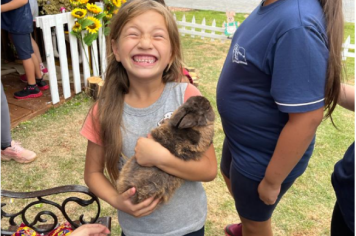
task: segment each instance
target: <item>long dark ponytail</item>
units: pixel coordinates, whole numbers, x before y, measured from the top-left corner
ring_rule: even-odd
[[[334,124],[331,115],[337,105],[337,101],[339,96],[341,83],[342,79],[342,57],[341,53],[343,40],[344,36],[344,22],[342,6],[342,0],[319,0],[320,3],[323,9],[327,26],[327,32],[329,51],[329,57],[327,71],[327,79],[325,91],[325,119],[330,117],[333,124]]]

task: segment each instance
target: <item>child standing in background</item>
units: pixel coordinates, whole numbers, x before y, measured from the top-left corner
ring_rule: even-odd
[[[10,33],[10,36],[18,54],[18,58],[22,60],[26,75],[28,80],[27,85],[24,89],[14,94],[14,98],[21,99],[34,98],[42,96],[41,90],[45,90],[49,88],[45,81],[43,81],[43,77],[38,60],[32,48],[31,39],[31,34],[33,30],[33,21],[30,6],[28,0],[1,0],[1,27]]]
[[[31,42],[33,50],[38,60],[40,68],[43,74],[47,74],[48,72],[47,68],[44,65],[42,61],[41,55],[39,49],[39,48],[36,42],[32,36],[31,34]],[[35,19],[38,15],[38,5],[37,0],[29,0],[31,10],[33,21],[34,23],[35,21]],[[22,74],[24,75],[20,75],[20,80],[23,82],[27,83],[27,79],[26,74]]]
[[[283,195],[306,169],[314,148],[315,134],[326,110],[325,118],[330,117],[336,105],[340,90],[341,72],[341,49],[343,38],[342,0],[264,0],[240,26],[235,33],[217,87],[217,105],[226,137],[224,142],[221,169],[227,185],[234,197],[236,208],[242,223],[229,225],[224,229],[227,236],[272,236],[271,218],[274,210]]]
[[[85,168],[85,181],[92,192],[118,210],[120,224],[123,236],[167,236],[180,235],[199,236],[204,235],[204,226],[207,214],[207,201],[204,189],[200,181],[210,181],[214,179],[217,173],[217,163],[213,144],[199,161],[184,161],[174,156],[166,149],[152,139],[146,138],[150,131],[170,115],[191,96],[201,95],[199,91],[192,85],[188,83],[176,83],[177,78],[182,78],[181,70],[182,69],[179,33],[175,20],[167,8],[161,4],[151,0],[133,0],[124,4],[112,21],[110,35],[113,53],[109,59],[105,84],[98,100],[89,113],[82,129],[81,134],[88,138],[88,144]],[[124,160],[123,156],[130,157],[134,154],[139,164],[145,166],[155,166],[168,173],[186,180],[182,186],[177,190],[169,202],[158,207],[159,199],[150,198],[136,205],[131,204],[130,198],[135,192],[135,188],[131,188],[120,196],[115,189],[116,181],[119,177],[119,169]],[[110,180],[104,174],[104,169],[108,173]]]

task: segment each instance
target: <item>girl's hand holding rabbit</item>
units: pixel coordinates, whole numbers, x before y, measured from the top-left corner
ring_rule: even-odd
[[[151,138],[146,138],[142,137],[137,140],[137,143],[135,149],[135,156],[137,161],[140,165],[148,167],[157,166],[157,167],[167,160],[170,156],[174,157],[173,156],[169,151],[169,150],[163,147],[162,145]]]
[[[154,199],[154,197],[149,198],[140,203],[135,205],[131,202],[130,198],[135,194],[136,189],[134,188],[130,188],[125,192],[117,197],[117,206],[116,208],[129,214],[137,218],[145,216],[151,214],[155,209],[160,200],[161,199]]]

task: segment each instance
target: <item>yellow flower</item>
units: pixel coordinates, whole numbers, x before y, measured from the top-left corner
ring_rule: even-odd
[[[112,18],[112,14],[106,14],[105,18],[108,20]]]
[[[122,4],[126,3],[128,1],[126,0],[122,0]]]
[[[118,13],[118,9],[115,9],[113,12],[113,14],[117,14]]]
[[[75,22],[75,24],[72,29],[74,32],[80,32],[82,29],[81,25],[77,22]]]
[[[78,19],[84,18],[84,17],[87,13],[88,12],[84,9],[76,8],[73,10],[72,9],[71,15],[76,18],[80,18]]]
[[[88,11],[93,12],[91,13],[97,14],[103,11],[102,10],[100,7],[99,7],[93,4],[87,3],[86,8],[87,6]]]
[[[93,17],[87,17],[87,19],[93,21],[93,23],[85,28],[87,29],[89,33],[93,34],[98,32],[99,28],[102,26],[100,22],[97,18]]]
[[[108,11],[104,11],[105,15],[105,19],[109,20],[110,19],[112,18],[112,14],[109,14]]]
[[[76,0],[70,0],[70,4],[75,7],[79,5],[81,5],[79,4],[81,3]]]
[[[121,6],[121,0],[112,0],[112,2],[116,7],[120,8]]]
[[[80,4],[84,4],[88,3],[89,0],[79,0]]]

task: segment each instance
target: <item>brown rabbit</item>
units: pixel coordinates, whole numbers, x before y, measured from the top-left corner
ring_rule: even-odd
[[[169,150],[173,155],[186,161],[191,160],[198,160],[212,143],[214,132],[214,121],[215,115],[209,101],[205,98],[201,96],[195,96],[190,98],[174,112],[169,120],[165,120],[163,124],[151,131],[153,139]],[[150,197],[161,198],[163,203],[168,202],[175,190],[180,187],[184,180],[175,176],[169,174],[156,167],[144,167],[139,165],[136,160],[135,156],[132,156],[122,168],[117,184],[117,189],[120,194],[132,187],[136,188],[135,195],[132,196],[131,201],[134,205]]]

